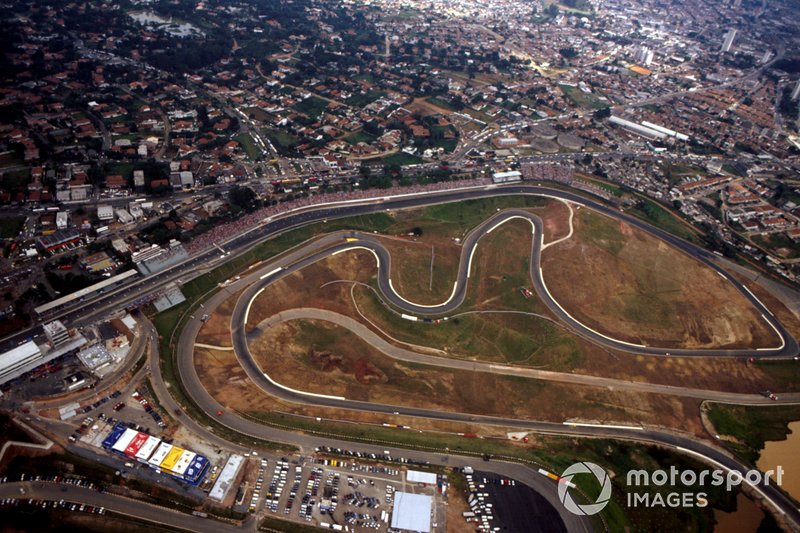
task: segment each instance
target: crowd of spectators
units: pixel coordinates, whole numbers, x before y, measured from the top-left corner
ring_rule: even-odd
[[[184,246],[190,255],[205,250],[214,245],[221,245],[229,240],[257,227],[266,220],[277,216],[320,205],[347,201],[372,199],[392,195],[425,193],[452,189],[487,185],[491,181],[485,178],[413,185],[393,188],[391,192],[372,189],[311,195],[265,207],[232,221],[221,224],[198,236]]]

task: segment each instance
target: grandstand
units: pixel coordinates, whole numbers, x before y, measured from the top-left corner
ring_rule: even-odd
[[[92,298],[108,291],[128,282],[139,274],[136,270],[129,270],[127,271],[75,292],[47,303],[39,306],[34,309],[35,313],[40,317],[46,314],[60,311],[76,303],[81,302],[87,298]]]

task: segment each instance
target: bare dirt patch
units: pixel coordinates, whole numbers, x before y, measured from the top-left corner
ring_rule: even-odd
[[[349,332],[332,324],[312,321],[293,321],[270,329],[251,345],[251,350],[264,371],[273,379],[287,386],[314,393],[344,396],[349,399],[383,404],[502,416],[559,421],[575,416],[604,422],[619,421],[686,427],[686,417],[695,410],[694,402],[654,395],[542,382],[526,379],[400,363],[374,349]]]
[[[406,299],[425,305],[434,305],[445,301],[451,294],[463,248],[461,242],[471,229],[470,223],[483,221],[472,220],[466,225],[437,220],[424,210],[401,211],[394,215],[397,222],[390,230],[396,230],[396,235],[379,239],[392,255],[391,279],[395,290]],[[569,209],[563,202],[548,201],[540,207],[525,208],[542,219],[545,242],[553,241],[569,234]],[[478,241],[478,249],[490,246],[497,252],[496,259],[510,251],[514,257],[525,255],[525,247],[510,243],[510,248],[500,248],[491,244],[492,238],[490,234]],[[518,241],[520,245],[530,238],[530,225],[522,220],[505,223],[525,228],[520,234],[525,236]]]
[[[590,327],[622,340],[666,347],[697,348],[748,348],[777,346],[777,336],[744,297],[714,271],[661,241],[624,223],[581,207],[574,219],[575,233],[572,238],[547,249],[542,254],[543,271],[547,285],[554,298],[578,320]]]

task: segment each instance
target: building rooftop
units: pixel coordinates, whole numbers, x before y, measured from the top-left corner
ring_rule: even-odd
[[[432,501],[432,497],[428,495],[416,494],[404,492],[396,492],[392,514],[391,528],[424,533],[430,533]]]

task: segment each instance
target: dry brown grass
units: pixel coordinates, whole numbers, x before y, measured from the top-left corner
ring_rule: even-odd
[[[574,238],[549,248],[542,254],[543,272],[550,292],[575,318],[590,327],[623,340],[668,348],[746,348],[775,346],[778,342],[776,335],[744,297],[715,272],[663,242],[622,222],[611,219],[583,208],[576,214]]]

